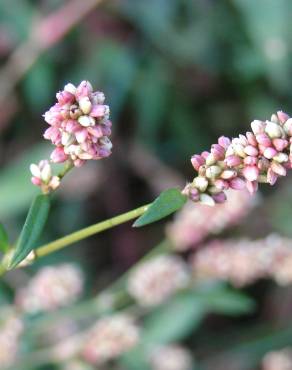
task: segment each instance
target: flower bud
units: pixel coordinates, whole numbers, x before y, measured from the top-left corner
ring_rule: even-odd
[[[230,139],[228,137],[222,136],[220,138],[219,136],[218,143],[218,144],[222,146],[225,150],[228,148],[231,143]]]
[[[259,120],[253,120],[255,121],[251,122],[251,127],[254,134],[257,135],[265,132],[264,131],[265,126],[264,122],[263,122]]]
[[[251,182],[256,181],[258,177],[259,173],[259,169],[255,166],[247,166],[243,168],[242,173],[243,175],[246,179],[247,180]]]
[[[200,192],[204,192],[207,189],[208,185],[208,181],[205,177],[201,177],[199,176],[195,178],[194,177],[193,184]]]
[[[265,147],[270,147],[272,143],[272,142],[268,135],[263,133],[261,134],[256,135],[256,138],[257,142]]]
[[[265,158],[270,159],[271,159],[276,155],[279,153],[272,147],[269,147],[265,149],[263,154]]]
[[[210,195],[206,194],[202,193],[204,194],[200,194],[200,203],[205,204],[203,205],[213,206],[215,205],[215,201],[214,200]]]
[[[277,155],[273,157],[273,160],[279,163],[283,163],[288,162],[289,158],[289,156],[285,153],[278,153]]]
[[[257,142],[256,138],[254,134],[250,132],[247,132],[246,135],[247,139],[249,144],[253,146],[257,146]]]
[[[269,168],[267,172],[267,181],[270,185],[274,185],[276,182],[278,177],[274,171],[270,168]]]
[[[251,145],[247,145],[244,149],[244,152],[249,156],[257,156],[258,154],[258,152],[257,148]]]
[[[236,178],[231,179],[229,183],[230,187],[235,190],[241,190],[245,188],[245,181],[242,179],[238,177],[234,177]]]
[[[226,157],[225,162],[228,167],[235,167],[239,166],[242,162],[242,160],[239,156],[233,155],[231,155]]]
[[[213,153],[210,153],[206,159],[206,165],[209,166],[210,166],[216,163],[217,160],[216,159]]]
[[[276,174],[280,176],[286,176],[286,171],[285,167],[283,167],[280,163],[273,161],[271,165],[271,170]]]
[[[219,176],[222,171],[222,169],[218,166],[211,166],[206,169],[206,177],[210,179],[214,179]]]
[[[90,113],[92,106],[92,104],[89,99],[88,96],[86,96],[82,98],[79,102],[79,106],[83,113],[84,114],[86,115]]]
[[[244,163],[245,165],[249,165],[253,166],[257,165],[258,161],[258,158],[256,157],[248,156],[244,159]]]
[[[281,123],[285,123],[289,118],[289,115],[282,111],[278,111],[277,114],[278,118]]]
[[[284,123],[283,128],[286,133],[287,134],[291,136],[292,134],[292,118],[290,118]]]
[[[220,204],[225,202],[226,200],[226,194],[224,192],[220,192],[220,193],[212,195],[212,197],[215,202]]]
[[[282,152],[289,144],[287,140],[283,139],[275,138],[277,139],[273,139],[273,142],[272,140],[274,146],[278,152]]]
[[[237,172],[234,170],[224,170],[221,175],[221,178],[225,180],[228,180],[233,178],[237,176]]]
[[[69,83],[65,85],[64,90],[72,94],[73,95],[75,95],[76,91],[76,87],[71,83]]]
[[[265,131],[268,135],[269,137],[273,139],[274,138],[281,138],[283,134],[283,131],[279,125],[273,122],[267,121],[266,124]]]
[[[200,167],[201,166],[205,163],[205,159],[202,156],[198,155],[193,155],[191,159],[191,162],[195,170],[198,171]]]

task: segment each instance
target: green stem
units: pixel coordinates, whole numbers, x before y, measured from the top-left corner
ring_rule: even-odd
[[[93,235],[101,232],[136,218],[142,215],[146,211],[150,204],[148,204],[133,210],[109,219],[79,230],[59,239],[44,245],[40,247],[35,250],[36,258],[42,257],[52,253],[69,245],[79,241]]]

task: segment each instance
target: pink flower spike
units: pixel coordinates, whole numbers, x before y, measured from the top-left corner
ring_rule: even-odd
[[[248,181],[252,182],[257,180],[259,175],[259,169],[255,166],[246,166],[242,171],[242,172],[244,176]]]
[[[57,147],[51,154],[51,158],[52,162],[56,163],[60,163],[65,162],[68,158],[68,156],[64,153],[64,149],[61,147]]]

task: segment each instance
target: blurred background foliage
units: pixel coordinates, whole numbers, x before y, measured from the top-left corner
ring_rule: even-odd
[[[181,185],[194,174],[189,159],[191,155],[208,148],[220,135],[233,136],[246,130],[250,121],[256,118],[267,119],[276,110],[292,111],[292,41],[291,22],[292,2],[288,0],[222,0],[106,0],[94,7],[50,47],[35,44],[38,51],[32,67],[22,73],[22,64],[33,55],[32,49],[26,47],[17,63],[10,62],[12,54],[36,34],[36,24],[72,1],[54,0],[0,0],[0,60],[4,74],[0,74],[0,218],[10,232],[12,242],[19,231],[32,197],[36,191],[30,183],[29,164],[45,157],[50,149],[41,139],[46,125],[41,115],[54,103],[55,93],[69,81],[76,84],[85,79],[91,81],[94,87],[105,92],[113,123],[113,155],[102,163],[91,163],[69,175],[55,198],[53,209],[42,241],[48,241],[89,224],[148,202],[166,187]],[[247,289],[252,301],[239,292],[215,290],[222,299],[212,305],[206,290],[200,297],[175,297],[180,303],[179,310],[167,306],[165,312],[149,318],[145,331],[145,339],[158,342],[183,340],[201,361],[199,369],[219,369],[219,359],[229,356],[232,365],[234,356],[241,365],[230,369],[255,369],[261,356],[266,352],[292,343],[291,315],[285,318],[286,329],[274,330],[275,323],[282,319],[272,315],[272,306],[284,304],[281,300],[271,302],[274,297],[292,296],[292,289],[282,289],[276,296],[274,285],[262,282]],[[125,225],[87,240],[41,261],[26,273],[31,274],[39,266],[64,260],[78,261],[88,272],[86,294],[92,295],[122,273],[142,255],[163,238],[164,231],[161,223],[141,230],[134,230]],[[280,181],[274,189],[262,186],[260,203],[251,216],[229,234],[260,237],[272,232],[292,237],[291,218],[292,206],[291,175]],[[125,369],[142,369],[143,351],[139,347],[136,352],[122,360]],[[9,288],[2,281],[1,300],[8,301],[12,298]],[[15,80],[5,80],[8,65],[14,67]],[[170,328],[173,317],[184,320],[173,323],[178,327]],[[169,337],[163,338],[165,328]],[[231,313],[236,313],[235,317],[226,317]],[[59,30],[51,28],[50,34]],[[226,361],[222,368],[227,369]],[[86,6],[87,0],[81,2]]]

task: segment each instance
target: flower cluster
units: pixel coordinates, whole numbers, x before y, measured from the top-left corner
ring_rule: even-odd
[[[38,165],[36,164],[31,164],[30,166],[30,170],[32,174],[32,176],[31,180],[34,185],[39,186],[44,194],[50,193],[52,190],[56,190],[59,187],[60,183],[60,178],[57,176],[53,176],[52,173],[52,169],[50,164],[49,161],[45,160],[41,160]]]
[[[205,204],[211,205],[224,202],[226,198],[225,190],[231,188],[237,190],[241,190],[246,187],[250,193],[256,192],[259,182],[267,183],[274,185],[278,177],[286,175],[286,170],[291,168],[292,157],[290,153],[292,149],[292,119],[285,113],[280,110],[277,114],[273,114],[270,121],[265,121],[256,120],[251,123],[251,127],[252,131],[231,140],[226,137],[220,137],[217,144],[213,144],[210,152],[205,151],[199,155],[194,155],[191,160],[193,166],[198,173],[193,182],[188,184],[183,191],[190,199],[196,202],[200,201]]]
[[[84,359],[88,362],[96,365],[100,365],[119,356],[134,347],[139,342],[139,328],[135,323],[133,318],[125,314],[116,314],[111,316],[105,317],[99,320],[89,332],[82,351]]]
[[[189,280],[189,276],[186,264],[184,262],[181,258],[174,255],[161,255],[139,265],[130,275],[128,282],[128,290],[131,296],[133,296],[141,306],[152,306],[160,304],[165,301],[174,293],[178,290],[186,287]]]
[[[17,356],[19,345],[19,338],[23,331],[23,323],[21,320],[11,307],[6,307],[1,309],[0,334],[0,363],[3,367],[7,367],[13,364]]]
[[[166,233],[176,251],[184,251],[192,247],[196,246],[206,237],[211,234],[217,234],[226,228],[237,223],[246,216],[251,209],[256,203],[256,197],[251,197],[246,190],[239,192],[238,192],[231,189],[227,190],[228,202],[221,204],[217,204],[212,208],[202,204],[197,204],[195,208],[191,203],[187,203],[180,212],[175,215],[174,221],[168,224],[166,228]]]
[[[160,347],[153,351],[152,355],[150,357],[151,368],[154,370],[190,370],[194,367],[192,366],[193,362],[192,357],[189,351],[185,348],[179,345],[171,344],[172,345],[167,345]]]
[[[268,352],[264,357],[262,361],[262,370],[291,370],[292,368],[292,352],[291,348],[286,348],[276,351]]]
[[[191,263],[194,276],[198,279],[216,279],[229,281],[235,286],[240,287],[251,283],[261,278],[272,278],[280,285],[287,285],[292,283],[292,255],[291,240],[272,235],[264,239],[252,241],[243,239],[226,241],[222,240],[216,240],[211,242],[194,254]]]
[[[19,289],[16,293],[16,304],[23,312],[32,313],[43,311],[50,311],[72,303],[78,298],[82,291],[83,285],[83,277],[80,270],[75,265],[69,264],[61,264],[63,265],[45,267],[38,272],[25,287]]]
[[[56,147],[51,156],[51,160],[56,163],[64,162],[69,159],[73,162],[75,166],[80,166],[87,160],[93,159],[96,160],[108,157],[111,153],[112,144],[109,138],[111,131],[111,123],[109,119],[109,107],[103,103],[105,99],[103,92],[94,92],[91,84],[87,81],[83,81],[76,87],[70,83],[65,86],[63,91],[57,93],[57,103],[46,112],[44,116],[45,120],[50,126],[44,133],[44,137],[52,142]]]

